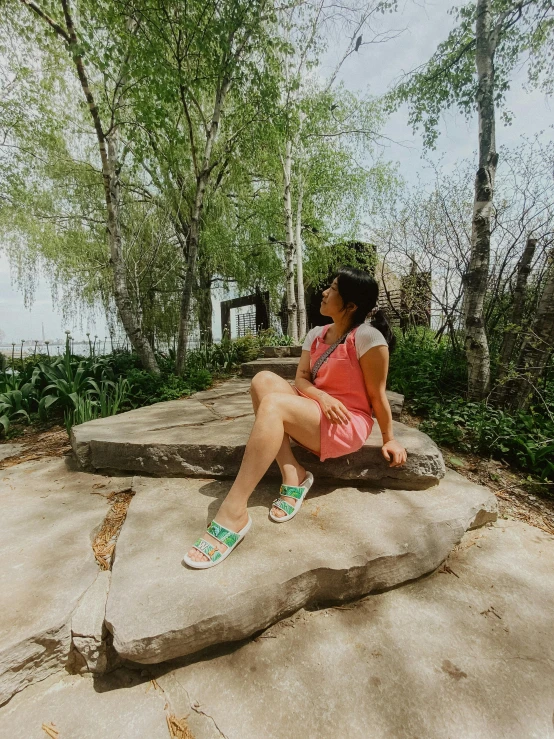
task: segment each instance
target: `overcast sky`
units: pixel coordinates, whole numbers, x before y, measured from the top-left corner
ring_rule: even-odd
[[[379,29],[393,29],[399,32],[397,38],[386,43],[363,46],[359,53],[352,54],[342,68],[340,77],[348,88],[355,91],[382,94],[403,73],[411,70],[426,61],[440,42],[445,39],[453,24],[452,17],[448,15],[448,8],[460,3],[449,0],[428,0],[424,6],[408,0],[401,0],[398,13],[385,15]],[[50,285],[43,281],[38,282],[32,309],[25,309],[22,295],[12,284],[9,265],[6,258],[0,252],[0,330],[6,335],[2,343],[27,339],[41,339],[44,334],[47,339],[61,338],[66,328],[79,338],[88,330],[103,337],[108,332],[100,311],[94,320],[86,317],[65,323],[52,301]],[[509,128],[497,121],[497,145],[516,146],[522,135],[530,136],[554,125],[554,115],[551,104],[541,92],[528,93],[523,90],[525,75],[521,70],[515,77],[508,98],[508,107],[514,114],[514,122]],[[389,160],[399,163],[401,171],[407,181],[414,182],[418,173],[427,181],[431,179],[431,174],[421,159],[422,147],[419,135],[414,136],[407,125],[407,111],[401,109],[390,118],[383,132],[391,141],[387,142],[384,154]],[[477,148],[477,118],[468,122],[457,112],[449,112],[443,116],[437,148],[432,157],[435,161],[442,155],[444,168],[463,158],[471,157]],[[340,40],[333,40],[324,61],[329,72],[334,68],[334,61],[342,46]],[[215,325],[215,336],[220,335],[219,326]],[[214,316],[219,324],[217,309]],[[370,35],[364,34],[364,42]]]

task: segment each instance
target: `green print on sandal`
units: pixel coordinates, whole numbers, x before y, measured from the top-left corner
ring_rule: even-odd
[[[194,543],[194,547],[195,547],[199,550],[212,561],[216,561],[222,556],[220,551],[215,547],[204,539],[200,538]]]
[[[285,501],[281,499],[277,499],[273,502],[273,506],[282,510],[288,515],[290,515],[295,511],[295,507]]]
[[[239,534],[235,533],[212,521],[206,532],[228,547],[233,547],[239,538]]]
[[[304,488],[300,487],[290,486],[282,484],[280,490],[280,494],[287,497],[291,497],[296,499],[300,499],[304,493]]]

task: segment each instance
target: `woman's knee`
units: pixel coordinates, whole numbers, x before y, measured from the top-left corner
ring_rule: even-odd
[[[282,411],[284,402],[286,400],[287,396],[282,393],[276,392],[267,392],[262,398],[259,405],[258,413],[269,413],[276,415]]]
[[[269,392],[275,391],[276,386],[280,385],[282,379],[276,373],[266,370],[257,373],[252,379],[250,387],[250,393],[258,396],[265,395]]]

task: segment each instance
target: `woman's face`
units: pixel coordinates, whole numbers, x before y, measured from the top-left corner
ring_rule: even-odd
[[[320,314],[333,318],[346,315],[343,310],[344,304],[339,292],[337,282],[337,278],[335,278],[332,283],[322,294],[322,299],[320,307]],[[355,312],[355,306],[353,306],[351,312]]]

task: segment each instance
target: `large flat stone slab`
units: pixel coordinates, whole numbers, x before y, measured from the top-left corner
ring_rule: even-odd
[[[441,570],[424,579],[336,610],[303,611],[269,629],[258,639],[233,650],[226,650],[167,672],[167,666],[153,667],[158,682],[172,701],[185,698],[199,705],[227,739],[337,739],[549,739],[553,737],[554,677],[554,537],[515,520],[469,533],[447,561],[451,572]],[[195,739],[207,739],[200,732]]]
[[[91,545],[94,531],[100,526],[109,508],[103,495],[129,486],[129,478],[112,479],[69,470],[62,458],[47,458],[39,461],[23,463],[0,472],[0,555],[2,566],[0,573],[0,705],[32,682],[38,681],[63,668],[67,661],[71,646],[71,616],[81,598],[96,579],[99,569],[95,561]]]
[[[71,440],[74,451],[84,470],[114,470],[160,476],[198,476],[231,477],[237,474],[254,420],[249,391],[249,381],[242,380],[197,394],[193,398],[156,404],[108,418],[99,419],[73,427]],[[295,448],[298,458],[320,477],[347,480],[361,480],[390,487],[422,489],[436,484],[445,475],[445,465],[439,449],[427,434],[393,420],[394,437],[408,450],[408,460],[402,467],[392,469],[381,453],[382,436],[377,422],[363,448],[354,454],[320,463],[317,457],[299,447]],[[278,476],[278,467],[274,464],[269,472],[270,476]]]
[[[311,603],[348,600],[410,581],[437,568],[460,540],[466,530],[496,518],[496,499],[488,490],[449,470],[439,485],[424,491],[325,487],[317,480],[300,513],[289,524],[275,524],[267,513],[279,487],[264,483],[255,491],[248,505],[254,526],[229,559],[212,569],[201,571],[189,569],[180,560],[215,514],[230,485],[219,481],[134,478],[135,495],[119,539],[106,610],[106,625],[113,635],[113,646],[122,657],[141,663],[155,663],[190,654],[210,645],[243,639]]]

